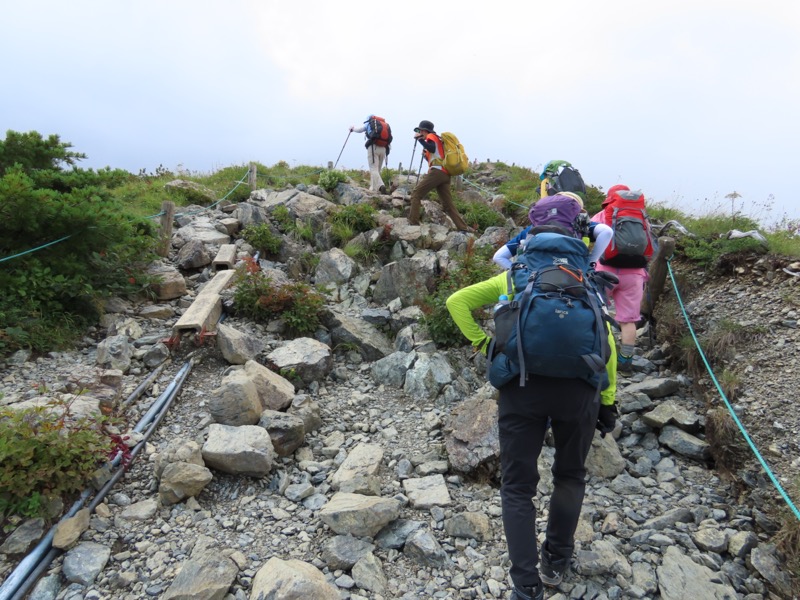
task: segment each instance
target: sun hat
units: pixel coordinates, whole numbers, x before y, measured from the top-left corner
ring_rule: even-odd
[[[427,120],[422,120],[419,124],[414,130],[416,132],[420,132],[421,130],[425,130],[431,132],[435,131],[433,123]]]
[[[572,192],[559,192],[558,195],[565,196],[573,199],[578,202],[582,210],[584,207],[584,202],[582,198],[581,198],[579,194]]]

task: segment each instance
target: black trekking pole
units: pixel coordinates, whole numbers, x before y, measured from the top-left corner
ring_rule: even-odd
[[[341,150],[333,167],[333,169],[335,169],[341,156],[352,131],[351,129],[348,133],[348,134]]]
[[[416,139],[414,140],[412,151],[412,155],[411,159],[409,163],[408,171],[409,173],[409,178],[411,173],[411,169],[413,169],[413,165],[414,157],[416,149]]]
[[[422,165],[424,158],[424,153],[421,157],[419,166],[417,174],[417,182],[419,182],[419,180],[421,172]]]

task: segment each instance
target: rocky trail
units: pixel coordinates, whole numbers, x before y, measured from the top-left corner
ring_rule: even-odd
[[[56,536],[64,548],[28,596],[38,600],[161,599],[506,599],[510,593],[497,475],[498,457],[495,392],[485,381],[482,362],[465,348],[442,350],[427,338],[418,305],[448,263],[447,251],[463,252],[470,237],[452,231],[435,203],[425,203],[427,223],[415,228],[389,211],[403,204],[405,187],[375,200],[387,204],[372,235],[379,236],[391,224],[390,256],[369,266],[356,263],[325,239],[322,215],[333,205],[369,201],[369,192],[343,184],[333,196],[313,187],[255,191],[249,201],[181,220],[167,268],[186,286],[172,297],[109,302],[102,324],[88,332],[79,349],[36,357],[20,352],[5,362],[0,380],[0,404],[19,407],[48,396],[72,397],[79,388],[89,408],[124,399],[166,358],[166,365],[151,387],[124,414],[129,426],[139,420],[191,355],[195,362],[173,405],[127,473],[92,514],[78,514]],[[781,499],[752,455],[744,454],[734,481],[714,467],[706,434],[708,404],[702,392],[714,397],[710,379],[671,370],[674,347],[657,339],[651,347],[643,330],[633,376],[620,380],[617,400],[621,415],[615,436],[595,437],[588,462],[589,478],[571,569],[561,585],[544,593],[550,599],[686,598],[765,599],[794,597],[788,558],[777,549]],[[752,257],[738,262],[725,277],[705,275],[683,301],[699,333],[729,320],[752,333],[724,361],[740,377],[733,406],[767,462],[790,493],[800,467],[800,416],[792,408],[798,382],[798,281],[788,260]],[[208,237],[253,222],[266,222],[280,204],[321,231],[311,248],[286,237],[282,256],[260,264],[277,279],[296,277],[301,252],[319,252],[315,281],[332,285],[321,328],[311,337],[289,340],[279,320],[264,325],[231,314],[199,348],[188,335],[171,353],[163,342],[213,273],[208,266],[218,244],[235,243],[239,259],[253,250],[240,240]],[[50,526],[40,522],[23,524],[0,544],[0,577],[7,578]],[[553,450],[546,446],[540,459],[539,539],[547,517]],[[495,245],[514,229],[511,225],[485,231],[474,244]],[[683,319],[678,311],[660,315],[657,331]]]

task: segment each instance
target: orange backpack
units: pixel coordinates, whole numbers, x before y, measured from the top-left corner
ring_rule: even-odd
[[[365,122],[366,128],[366,136],[370,143],[379,146],[386,147],[390,145],[393,139],[390,125],[381,117],[373,115]]]

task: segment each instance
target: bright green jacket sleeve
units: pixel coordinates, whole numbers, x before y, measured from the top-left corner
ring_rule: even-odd
[[[497,302],[500,295],[507,294],[507,274],[503,272],[489,279],[461,289],[449,296],[446,302],[447,309],[457,326],[474,347],[478,348],[485,354],[487,350],[487,343],[490,339],[477,323],[472,314],[472,310],[488,305],[493,305]]]
[[[447,298],[446,305],[454,321],[461,331],[469,340],[473,346],[480,349],[484,355],[488,348],[489,337],[476,322],[472,314],[472,310],[488,305],[492,305],[496,303],[500,295],[508,294],[507,283],[507,273],[504,272],[484,281],[469,286],[457,291]],[[601,393],[601,403],[605,405],[611,405],[615,404],[616,386],[616,374],[617,354],[615,340],[609,327],[608,335],[611,352],[610,358],[606,366],[609,384]]]
[[[610,346],[611,352],[610,358],[606,364],[606,369],[608,377],[608,385],[601,393],[600,402],[604,405],[611,405],[615,404],[617,373],[617,352],[615,339],[611,328],[607,324],[608,334],[608,341]]]

